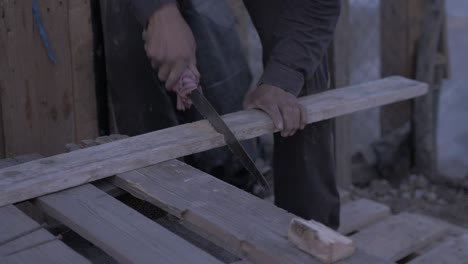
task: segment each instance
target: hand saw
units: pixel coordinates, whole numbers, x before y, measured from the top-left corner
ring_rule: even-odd
[[[231,130],[226,124],[205,96],[198,89],[192,91],[189,95],[190,99],[197,110],[205,119],[207,119],[214,129],[219,133],[223,135],[225,140],[226,144],[233,154],[236,156],[247,171],[256,178],[257,181],[262,185],[266,192],[266,193],[271,194],[271,189],[266,179],[258,169],[253,161],[247,153],[243,147],[237,139]]]

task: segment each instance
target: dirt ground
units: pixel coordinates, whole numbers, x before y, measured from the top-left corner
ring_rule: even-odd
[[[440,184],[433,184],[425,178],[421,176],[412,175],[409,179],[405,181],[396,187],[393,186],[385,180],[373,180],[369,186],[361,188],[355,187],[351,188],[351,193],[355,198],[359,197],[368,198],[386,204],[391,208],[393,213],[398,213],[403,211],[410,212],[415,212],[431,216],[468,229],[468,193],[465,188],[455,188]]]

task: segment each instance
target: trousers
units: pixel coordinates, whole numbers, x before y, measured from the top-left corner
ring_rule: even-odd
[[[141,134],[187,122],[192,122],[202,118],[193,108],[185,112],[176,111],[174,105],[174,95],[165,91],[157,80],[144,51],[142,36],[143,27],[137,21],[126,1],[116,0],[101,1],[101,6],[107,78],[107,82],[118,132],[132,136]],[[333,122],[329,120],[309,125],[303,130],[288,138],[283,138],[278,134],[274,134],[274,153],[273,164],[275,204],[280,207],[303,218],[316,220],[336,230],[339,225],[340,202],[335,179]],[[183,0],[180,4],[182,13],[192,30],[197,43],[197,64],[202,77],[201,82],[204,93],[219,113],[224,114],[241,110],[243,100],[251,81],[250,71],[234,26],[235,20],[226,2],[218,0]],[[263,48],[263,57],[266,62],[272,47],[271,38],[275,21],[285,0],[245,0],[245,5],[259,34]],[[194,155],[187,158],[186,162],[231,183],[236,184],[234,179],[241,166],[225,147]],[[309,95],[329,89],[327,59],[325,55],[322,63],[311,80],[307,81],[299,96]],[[242,142],[250,154],[255,154],[255,148],[252,141]]]

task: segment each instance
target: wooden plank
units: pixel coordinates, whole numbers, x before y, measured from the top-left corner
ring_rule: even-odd
[[[391,214],[389,207],[383,204],[379,203],[366,199],[359,199],[342,205],[340,213],[340,225],[339,232],[343,234],[349,234],[379,221],[387,217]]]
[[[447,241],[436,248],[433,249],[425,254],[414,259],[407,264],[450,264],[454,263],[461,264],[468,264],[468,234],[465,234],[464,236]]]
[[[79,255],[73,251],[60,241],[56,240],[51,242],[38,245],[27,250],[24,250],[7,256],[0,260],[3,261],[0,263],[16,263],[20,264],[31,263],[64,264],[92,264],[90,262]]]
[[[97,109],[94,69],[94,41],[92,25],[91,4],[91,0],[74,0],[68,1],[69,9],[69,16],[68,21],[71,58],[71,63],[73,74],[72,84],[73,88],[73,97],[75,125],[75,142],[88,138],[95,138],[98,134]]]
[[[288,231],[288,239],[302,250],[318,258],[324,263],[334,263],[340,260],[345,259],[353,255],[355,251],[355,247],[352,240],[314,221],[308,221],[300,218],[296,218],[291,221]]]
[[[287,240],[287,234],[289,223],[295,216],[275,206],[267,201],[259,199],[179,161],[174,160],[119,175],[110,179],[114,184],[136,196],[153,204],[180,218],[184,225],[236,255],[256,263],[317,263],[316,259],[298,249]],[[342,263],[359,263],[345,261]],[[354,256],[348,260],[353,261]]]
[[[46,155],[61,153],[65,144],[74,140],[73,88],[71,84],[72,76],[68,21],[68,1],[45,0],[38,2],[38,8],[49,42],[57,61],[57,65],[53,65],[50,61],[33,20],[30,1],[2,1],[3,17],[0,21],[0,42],[4,42],[5,51],[0,64],[4,64],[0,73],[3,90],[1,99],[2,103],[6,150],[8,156],[37,152]]]
[[[31,263],[33,259],[35,263],[91,263],[80,255],[69,248],[62,242],[58,240],[44,229],[37,223],[28,217],[18,209],[11,205],[0,208],[0,257],[5,257],[5,263],[14,259],[23,261],[17,263]]]
[[[369,253],[381,258],[393,261],[397,261],[420,249],[445,235],[447,231],[447,227],[425,216],[407,213],[403,213],[387,218],[387,219],[362,230],[351,237],[359,248]]]
[[[150,263],[157,260],[163,263],[221,263],[216,259],[165,229],[156,223],[91,185],[87,184],[78,187],[38,198],[36,202],[45,212],[66,225],[86,239],[90,241],[118,261],[125,263]]]
[[[0,206],[21,201],[86,183],[124,172],[225,145],[224,137],[215,131],[207,121],[201,121],[157,131],[127,139],[55,156],[6,169],[0,170]],[[322,93],[301,98],[300,102],[304,105],[308,114],[308,124],[357,111],[419,96],[425,93],[427,89],[425,84],[397,77],[392,77],[381,80],[342,89],[332,90]],[[225,115],[224,120],[240,140],[252,138],[274,131],[274,126],[267,114],[257,110],[249,110]]]
[[[435,95],[433,87],[435,84],[435,75],[437,51],[439,46],[444,14],[444,0],[427,0],[425,3],[422,34],[418,46],[416,70],[416,79],[430,84],[431,90],[424,96],[415,100],[413,121],[414,127],[413,139],[414,145],[414,166],[416,172],[431,178],[437,173],[436,135],[436,127],[434,121],[434,106],[433,98]]]

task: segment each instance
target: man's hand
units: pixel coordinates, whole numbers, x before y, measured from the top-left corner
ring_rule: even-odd
[[[149,20],[147,30],[142,34],[145,41],[145,49],[148,56],[151,60],[153,68],[157,69],[159,79],[166,82],[166,88],[172,90],[184,71],[188,68],[199,78],[199,73],[196,67],[196,59],[195,54],[196,44],[191,30],[181,15],[175,4],[167,4],[156,10]]]
[[[307,116],[305,108],[301,105],[295,96],[277,87],[271,85],[263,84],[247,95],[244,101],[244,108],[249,109],[255,108],[263,110],[272,118],[276,128],[280,130],[283,137],[291,136],[295,134],[298,129],[304,129],[307,124]]]

